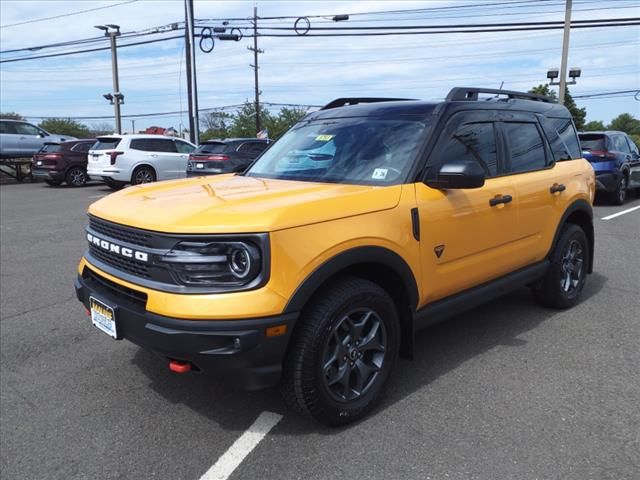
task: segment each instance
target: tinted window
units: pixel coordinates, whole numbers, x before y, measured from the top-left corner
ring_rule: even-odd
[[[611,137],[613,141],[613,148],[609,149],[625,153],[630,153],[628,145],[626,141],[625,140],[624,136],[620,135],[615,135]]]
[[[238,146],[237,151],[239,152],[256,155],[262,152],[266,147],[266,143],[260,142],[248,142]]]
[[[201,153],[205,154],[216,153],[221,153],[225,151],[227,147],[227,144],[223,142],[208,142],[200,145],[193,153]]]
[[[0,133],[5,134],[16,134],[15,125],[13,122],[0,122]]]
[[[190,153],[194,150],[194,146],[188,143],[179,140],[175,140],[175,144],[176,148],[179,153]]]
[[[580,142],[582,150],[591,151],[602,151],[606,150],[606,140],[604,134],[580,134]]]
[[[639,151],[638,147],[630,137],[626,136],[626,139],[629,145],[630,151],[635,153],[638,154],[639,152]]]
[[[18,134],[25,135],[38,135],[42,133],[39,129],[32,125],[24,123],[16,123],[15,125],[16,131]]]
[[[92,147],[92,143],[84,142],[83,143],[79,143],[75,145],[71,148],[72,151],[77,152],[88,152],[88,150]]]
[[[132,139],[130,143],[130,148],[136,150],[146,151],[153,152],[170,152],[174,153],[177,152],[176,148],[173,141],[169,139]]]
[[[544,131],[551,148],[554,160],[557,161],[575,159],[581,157],[581,149],[576,136],[574,125],[570,119],[552,118],[541,117],[541,119]]]
[[[488,176],[493,176],[497,175],[497,153],[494,123],[468,123],[459,126],[437,150],[436,158],[440,162],[445,163],[449,161],[464,160],[474,160],[481,164]]]
[[[41,148],[40,152],[59,152],[64,150],[64,148],[59,144],[46,144]]]
[[[504,131],[510,147],[511,172],[521,172],[535,170],[544,168],[546,164],[545,148],[544,143],[536,124],[532,123],[504,123]]]
[[[112,149],[117,147],[121,140],[120,138],[112,138],[106,137],[104,138],[98,138],[96,142],[91,146],[90,150],[107,150]]]

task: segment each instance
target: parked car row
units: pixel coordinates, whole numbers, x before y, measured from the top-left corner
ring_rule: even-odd
[[[133,185],[157,181],[214,174],[240,172],[247,168],[264,150],[269,144],[268,140],[258,139],[234,139],[207,141],[197,147],[186,140],[151,134],[143,135],[109,135],[96,138],[70,141],[60,143],[46,142],[38,152],[34,154],[32,161],[32,170],[34,177],[43,178],[48,185],[57,186],[65,182],[71,186],[81,186],[91,179],[105,182],[110,188],[117,190],[128,184]]]

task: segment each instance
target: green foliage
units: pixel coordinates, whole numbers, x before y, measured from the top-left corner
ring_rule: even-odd
[[[0,119],[24,120],[26,119],[19,114],[15,112],[0,112]]]
[[[201,129],[200,142],[211,139],[234,138],[249,138],[256,137],[255,104],[251,102],[247,102],[234,114],[223,112],[211,112],[201,118]],[[275,115],[265,109],[260,110],[261,128],[269,130],[269,138],[274,139],[278,138],[306,114],[306,109],[297,107],[290,108],[284,107]]]
[[[622,131],[630,135],[640,135],[640,120],[637,119],[632,115],[628,113],[623,113],[614,118],[611,122],[608,127],[609,130],[613,130]]]
[[[568,88],[565,88],[565,94],[564,105],[568,109],[572,116],[577,129],[579,130],[583,130],[585,126],[586,114],[586,108],[579,108],[571,96]],[[528,91],[535,94],[547,96],[553,100],[557,101],[557,96],[554,90],[552,90],[548,84],[541,84]]]
[[[83,124],[68,118],[50,118],[42,121],[39,125],[40,127],[49,132],[54,134],[67,135],[79,138],[91,138],[91,133],[88,127]]]
[[[599,121],[591,121],[587,122],[584,126],[584,131],[602,131],[606,130],[606,128],[603,122],[598,120]]]

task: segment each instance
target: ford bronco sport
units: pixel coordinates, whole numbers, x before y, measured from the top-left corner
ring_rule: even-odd
[[[89,207],[88,248],[78,267],[76,290],[94,325],[115,339],[125,338],[162,356],[174,372],[211,370],[250,390],[280,383],[286,404],[326,424],[342,425],[364,416],[376,403],[399,355],[412,356],[414,331],[514,289],[528,285],[540,304],[561,309],[574,306],[593,266],[594,238],[592,208],[595,187],[594,170],[581,156],[577,133],[568,110],[544,97],[517,92],[455,87],[443,103],[369,98],[339,99],[302,119],[258,159],[246,172],[130,187],[96,202]]]

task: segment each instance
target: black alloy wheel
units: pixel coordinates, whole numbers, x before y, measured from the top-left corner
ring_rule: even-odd
[[[141,166],[136,169],[133,173],[131,183],[133,185],[137,185],[147,183],[155,182],[156,178],[155,171],[151,167],[147,166]]]
[[[398,356],[400,341],[399,317],[395,304],[387,292],[376,283],[362,278],[346,276],[332,280],[320,290],[303,310],[294,330],[283,365],[282,390],[284,401],[291,408],[329,426],[340,426],[356,421],[370,412],[379,400]]]
[[[67,173],[65,178],[68,185],[75,187],[79,187],[85,185],[87,181],[87,176],[86,172],[83,168],[79,167],[72,167]]]
[[[628,182],[626,177],[623,173],[617,185],[616,189],[611,195],[611,203],[615,205],[623,205],[626,199],[627,190],[627,186]]]

